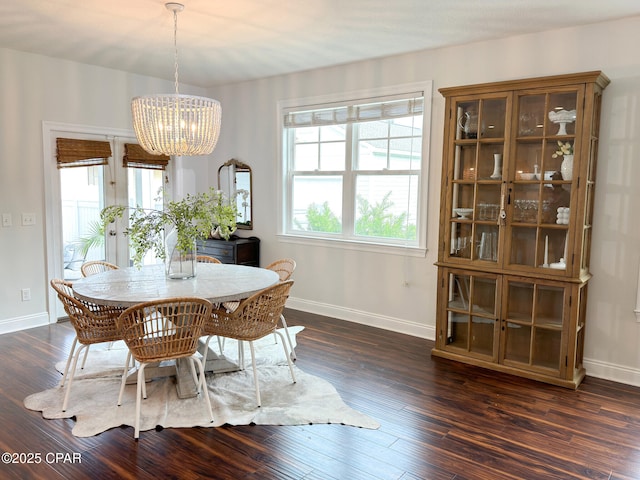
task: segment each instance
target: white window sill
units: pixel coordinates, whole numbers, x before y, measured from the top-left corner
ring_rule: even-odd
[[[316,237],[302,236],[287,234],[278,234],[277,238],[280,242],[311,246],[317,246],[357,251],[379,253],[396,255],[414,257],[426,257],[427,248],[423,247],[399,245],[377,244],[340,239],[328,239]]]

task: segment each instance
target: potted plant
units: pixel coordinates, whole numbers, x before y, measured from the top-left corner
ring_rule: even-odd
[[[104,208],[101,212],[101,221],[105,226],[122,217],[127,210],[131,212],[129,216],[129,226],[125,232],[134,251],[133,264],[139,267],[146,253],[153,249],[157,257],[164,260],[167,268],[167,275],[172,278],[189,278],[195,276],[196,239],[208,238],[214,229],[219,231],[221,237],[227,239],[235,229],[236,210],[235,202],[228,202],[223,192],[212,188],[207,192],[192,195],[188,194],[184,199],[176,201],[166,200],[160,191],[159,201],[164,199],[164,208],[160,209],[115,205]]]

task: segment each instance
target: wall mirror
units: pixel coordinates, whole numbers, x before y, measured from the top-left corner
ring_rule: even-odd
[[[237,225],[237,229],[252,229],[252,175],[251,168],[247,165],[235,159],[231,159],[219,167],[218,172],[218,188],[227,194],[228,198],[237,202],[237,208],[238,212]]]

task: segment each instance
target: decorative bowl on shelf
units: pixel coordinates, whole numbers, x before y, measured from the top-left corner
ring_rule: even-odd
[[[558,111],[550,111],[548,115],[550,121],[559,125],[559,129],[556,135],[567,135],[566,124],[575,122],[576,118],[576,110],[567,111],[563,109]]]
[[[470,208],[454,208],[454,213],[460,217],[464,219],[468,219],[472,214],[474,209]]]
[[[534,173],[519,172],[519,178],[522,180],[533,180],[536,178],[536,174]]]
[[[562,109],[563,110],[549,112],[549,118],[552,122],[557,123],[573,123],[576,119],[576,110],[569,111]]]

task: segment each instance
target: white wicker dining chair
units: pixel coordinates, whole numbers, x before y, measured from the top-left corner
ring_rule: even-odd
[[[196,257],[196,261],[200,263],[208,263],[221,264],[222,262],[218,259],[214,257],[207,255],[197,255]]]
[[[146,302],[130,307],[123,312],[117,320],[118,332],[129,348],[127,364],[132,356],[138,363],[136,397],[136,408],[134,430],[134,438],[139,439],[140,423],[141,399],[147,397],[145,383],[145,368],[148,364],[167,360],[188,359],[196,382],[198,392],[205,401],[210,421],[213,422],[213,416],[203,364],[196,354],[199,339],[203,334],[204,322],[210,320],[212,305],[207,299],[191,297],[180,297]],[[117,406],[121,405],[129,370],[128,365],[123,373]],[[198,366],[199,378],[196,374],[194,365]]]
[[[104,272],[105,271],[117,269],[119,268],[118,266],[109,262],[104,261],[100,260],[95,260],[84,262],[81,266],[81,272],[84,277]]]
[[[272,262],[264,268],[274,271],[278,274],[280,283],[290,279],[296,267],[296,263],[294,259],[286,258]],[[280,320],[283,326],[289,346],[291,357],[295,362],[296,358],[295,350],[284,315],[280,314]],[[237,309],[240,302],[238,301],[233,301],[229,302],[225,302],[221,305],[229,312],[232,312]],[[223,353],[224,343],[224,338],[221,343],[219,338],[218,341],[221,353]],[[275,338],[277,343],[278,336],[274,333]],[[239,362],[243,361],[240,358]]]
[[[295,260],[289,258],[285,258],[273,262],[264,268],[277,272],[279,276],[280,282],[290,280],[296,268],[296,264]],[[280,320],[285,332],[291,353],[292,359],[296,360],[296,355],[295,350],[288,328],[284,315],[280,314]]]
[[[60,386],[63,387],[68,381],[61,411],[66,411],[73,381],[76,371],[79,356],[83,350],[87,351],[90,345],[98,343],[120,341],[120,337],[115,321],[125,308],[98,305],[78,299],[74,295],[71,282],[59,279],[52,279],[50,283],[62,303],[76,334],[68,357]],[[87,356],[85,355],[82,366],[84,368]],[[73,363],[70,373],[69,369],[73,358]]]
[[[215,335],[237,340],[241,342],[245,341],[249,342],[252,361],[257,407],[261,406],[261,401],[255,357],[255,351],[253,342],[273,333],[279,335],[290,371],[293,383],[296,383],[295,373],[285,340],[281,332],[277,330],[278,321],[287,300],[293,281],[289,281],[276,284],[263,290],[240,302],[237,308],[232,313],[223,307],[213,308],[210,316],[204,325],[204,333],[207,337],[202,362],[206,363],[209,340]]]

